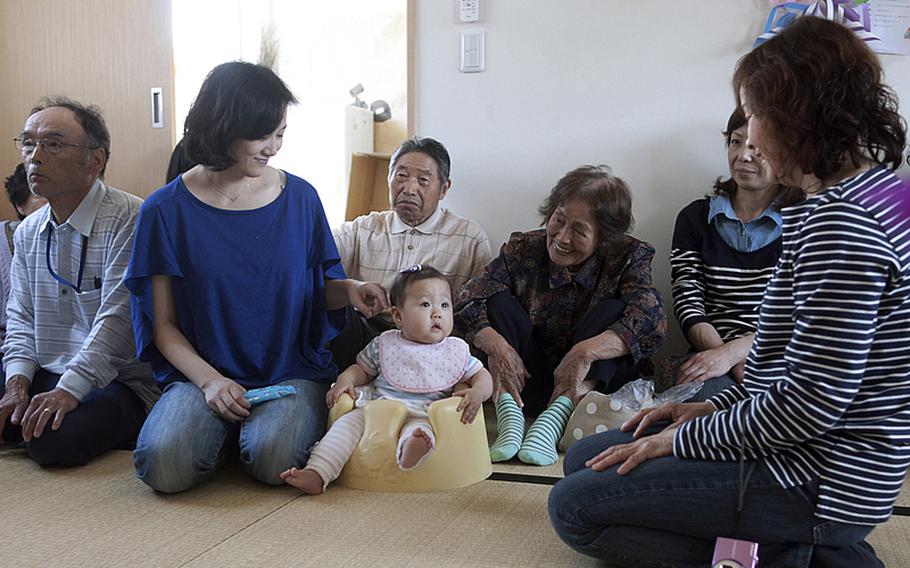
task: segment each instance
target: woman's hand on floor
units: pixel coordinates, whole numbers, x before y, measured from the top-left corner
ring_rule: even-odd
[[[530,375],[523,363],[519,354],[509,345],[505,344],[488,354],[487,362],[493,381],[493,391],[492,398],[495,403],[502,391],[510,394],[517,404],[522,408],[523,404],[520,394],[523,390],[526,382]]]
[[[554,388],[549,402],[551,403],[561,395],[566,396],[572,400],[573,404],[577,404],[583,396],[591,391],[596,381],[584,381],[593,362],[577,344],[564,357],[553,373],[554,381]]]
[[[612,446],[586,462],[585,465],[595,471],[603,471],[617,464],[621,464],[617,470],[617,474],[624,475],[630,472],[639,465],[650,459],[672,455],[673,443],[677,427],[670,427],[657,434],[640,438],[628,444],[623,444]]]

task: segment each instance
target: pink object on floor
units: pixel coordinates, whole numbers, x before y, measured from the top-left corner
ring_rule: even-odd
[[[711,568],[755,568],[758,563],[758,544],[754,542],[718,537],[716,543],[712,560]]]

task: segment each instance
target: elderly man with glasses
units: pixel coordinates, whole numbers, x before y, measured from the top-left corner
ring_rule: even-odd
[[[22,441],[31,458],[43,465],[78,466],[113,448],[130,448],[157,394],[148,366],[135,361],[128,292],[122,283],[141,199],[106,185],[102,180],[110,152],[110,137],[99,110],[62,97],[42,100],[31,112],[14,145],[21,151],[31,192],[48,200],[49,206],[24,220],[16,232],[6,339],[3,346],[4,385],[0,385],[0,432],[4,441]]]

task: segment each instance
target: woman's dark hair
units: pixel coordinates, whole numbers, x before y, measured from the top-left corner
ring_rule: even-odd
[[[395,165],[400,158],[408,153],[417,152],[423,153],[433,159],[437,167],[440,184],[444,184],[449,179],[451,163],[449,154],[443,144],[432,138],[414,136],[402,142],[392,155],[390,162],[390,172],[393,170]]]
[[[417,264],[401,270],[396,276],[391,286],[389,293],[390,305],[400,308],[404,300],[407,287],[413,283],[423,280],[439,279],[445,282],[449,287],[450,296],[452,293],[451,284],[445,276],[436,269],[430,266]]]
[[[632,227],[633,219],[631,210],[632,204],[630,191],[625,181],[613,175],[607,165],[586,165],[577,168],[564,175],[552,189],[549,195],[539,207],[538,212],[542,220],[542,224],[546,224],[557,208],[571,200],[580,199],[588,203],[597,222],[600,246],[607,246],[619,242]]]
[[[906,137],[906,124],[897,112],[897,100],[893,91],[882,83],[882,69],[876,56],[855,34],[842,25],[818,17],[804,17],[795,21],[779,34],[740,59],[735,70],[733,84],[738,103],[742,106],[741,96],[745,95],[751,113],[761,119],[781,163],[787,171],[796,168],[828,184],[848,160],[857,168],[865,157],[895,169],[900,165]]]
[[[182,138],[175,146],[170,157],[167,170],[165,184],[170,183],[178,176],[186,172],[197,164],[187,157],[185,149],[185,142]]]
[[[252,140],[260,139],[273,132],[281,123],[288,105],[297,103],[297,99],[279,77],[267,67],[250,63],[236,61],[218,65],[207,76],[186,118],[184,130],[185,153],[189,160],[217,171],[227,169],[235,163],[228,153],[230,145],[237,139]]]
[[[804,192],[800,189],[781,185],[778,184],[778,191],[772,204],[778,209],[791,206],[804,200],[805,196]],[[741,108],[736,108],[730,116],[723,134],[725,138],[726,147],[729,147],[731,143],[733,132],[740,128],[747,125],[747,120],[744,113]],[[726,179],[721,176],[716,179],[713,188],[716,195],[726,196],[730,198],[736,193],[738,187],[732,176]]]
[[[99,176],[103,180],[110,154],[110,135],[99,107],[92,105],[87,106],[65,96],[44,97],[31,109],[29,116],[46,109],[54,107],[66,108],[72,112],[85,133],[85,145],[93,149],[101,148],[104,153],[104,161]]]
[[[24,166],[21,162],[16,167],[13,173],[9,176],[5,178],[5,189],[10,202],[13,205],[20,220],[24,219],[24,215],[19,212],[19,208],[23,206],[27,201],[31,195]]]

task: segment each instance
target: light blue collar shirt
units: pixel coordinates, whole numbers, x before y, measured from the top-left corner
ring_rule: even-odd
[[[59,225],[54,219],[50,208],[48,207],[40,224],[39,233],[45,233],[49,224],[53,224],[54,230],[69,224],[80,236],[90,237],[94,222],[106,191],[106,187],[99,178],[67,220]]]
[[[780,237],[782,230],[782,219],[780,213],[775,208],[773,204],[766,209],[756,218],[750,222],[744,223],[737,217],[729,197],[724,195],[715,195],[710,198],[708,217],[708,222],[713,224],[725,242],[738,251],[746,253],[758,250],[768,245]]]
[[[49,204],[23,220],[15,234],[15,253],[11,270],[11,290],[7,308],[7,332],[3,347],[3,366],[6,379],[20,374],[30,381],[40,368],[60,376],[57,386],[81,401],[94,389],[101,389],[117,379],[129,387],[150,407],[157,395],[148,366],[137,362],[130,315],[129,292],[122,282],[129,261],[133,234],[141,199],[106,185],[99,179],[69,217],[61,223],[54,221]],[[78,284],[80,268],[84,271],[79,292],[53,278],[47,267],[49,263],[57,274],[71,283]]]

